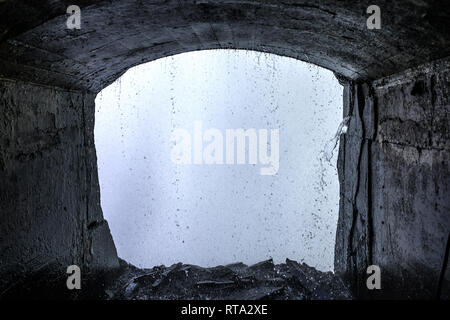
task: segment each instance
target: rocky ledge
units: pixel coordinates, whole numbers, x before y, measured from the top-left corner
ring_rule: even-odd
[[[287,259],[286,263],[275,265],[272,260],[264,261],[251,266],[240,263],[207,268],[179,263],[169,267],[159,266],[149,269],[139,269],[121,260],[121,271],[114,283],[106,288],[107,299],[140,300],[170,300],[175,299],[192,300],[213,300],[220,299],[229,300],[240,299],[249,300],[280,299],[319,300],[352,299],[350,291],[341,279],[330,272],[322,272],[303,264]]]

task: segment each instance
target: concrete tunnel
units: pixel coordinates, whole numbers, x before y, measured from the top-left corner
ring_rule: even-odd
[[[366,288],[366,270],[369,265],[378,265],[383,271],[383,298],[422,298],[449,297],[450,273],[448,263],[450,215],[450,6],[444,0],[402,1],[377,1],[381,11],[381,29],[370,30],[366,26],[368,1],[327,0],[316,2],[297,0],[278,1],[272,0],[186,1],[78,0],[82,15],[82,29],[70,30],[66,27],[68,0],[44,1],[7,0],[0,3],[0,295],[12,296],[35,281],[50,282],[65,279],[67,265],[77,264],[95,279],[116,270],[119,262],[107,222],[102,215],[94,138],[94,100],[97,93],[132,67],[155,59],[189,51],[222,48],[255,50],[295,58],[332,70],[344,87],[344,117],[350,117],[347,134],[341,136],[338,165],[340,188],[340,205],[335,251],[335,273],[344,277],[357,298],[380,298]]]

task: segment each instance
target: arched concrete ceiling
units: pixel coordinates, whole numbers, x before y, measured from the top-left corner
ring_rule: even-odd
[[[382,30],[368,30],[366,26],[366,9],[374,1],[326,0],[321,1],[283,0],[221,0],[154,0],[150,1],[124,0],[101,1],[97,0],[64,1],[52,0],[0,0],[0,77],[23,79],[45,84],[97,92],[113,81],[130,67],[165,56],[193,50],[217,48],[237,48],[258,50],[293,57],[322,66],[350,79],[359,80],[368,80],[380,78],[419,64],[450,55],[450,9],[445,0],[427,1],[423,0],[375,1],[381,9]],[[82,9],[82,30],[70,30],[66,29],[67,7],[76,2]]]

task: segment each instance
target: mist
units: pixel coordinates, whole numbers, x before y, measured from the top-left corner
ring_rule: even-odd
[[[185,53],[164,58],[132,68],[116,81],[99,93],[96,99],[95,137],[103,214],[108,221],[120,257],[139,267],[150,267],[181,262],[205,267],[240,262],[251,264],[271,258],[278,264],[287,258],[306,263],[323,271],[333,271],[334,248],[339,202],[339,186],[336,167],[337,147],[334,138],[342,119],[342,88],[331,71],[295,59],[253,51],[235,50],[209,50]],[[262,164],[258,156],[256,163],[248,163],[251,152],[247,138],[246,163],[227,163],[225,141],[223,163],[194,162],[194,146],[191,163],[177,163],[172,156],[178,142],[173,139],[173,133],[181,129],[190,133],[194,145],[195,123],[201,123],[203,133],[211,128],[223,133],[224,139],[228,129],[253,129],[258,133],[262,130],[269,132],[267,155],[274,151],[270,131],[279,131],[279,164],[272,174],[261,174]]]

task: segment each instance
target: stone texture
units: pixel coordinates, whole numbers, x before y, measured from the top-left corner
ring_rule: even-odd
[[[174,299],[181,300],[269,300],[333,300],[352,299],[352,294],[339,277],[330,272],[325,273],[303,264],[287,259],[285,264],[274,265],[273,261],[269,260],[250,266],[240,263],[209,268],[203,268],[193,265],[175,264],[169,267],[159,266],[149,269],[139,269],[122,261],[119,275],[112,285],[105,287],[105,299],[146,300],[169,300]]]
[[[101,213],[95,151],[93,143],[93,121],[94,99],[93,95],[13,81],[1,80],[0,85],[0,137],[0,273],[0,295],[7,294],[13,285],[20,285],[22,278],[33,277],[34,273],[45,269],[51,279],[53,273],[58,276],[65,275],[67,266],[73,264],[83,266],[85,271],[96,268],[111,268],[118,267],[117,255],[106,223],[103,219]],[[92,224],[101,224],[101,228],[93,228]]]
[[[67,30],[66,25],[66,10],[71,1],[41,1],[7,0],[0,3],[0,76],[8,78],[32,79],[36,82],[70,88],[86,89],[97,92],[132,66],[170,55],[193,50],[221,48],[252,49],[296,58],[328,68],[352,80],[372,80],[450,55],[450,9],[445,0],[423,1],[377,1],[382,13],[382,30],[368,30],[366,24],[368,3],[348,0],[323,0],[319,2],[296,0],[230,0],[226,1],[212,0],[147,1],[125,0],[86,0],[76,1],[82,10],[82,26],[80,30]]]
[[[450,64],[448,59],[411,70],[367,84],[351,83],[345,89],[346,108],[344,116],[351,115],[348,133],[340,139],[339,170],[341,185],[340,213],[335,256],[335,270],[347,276],[358,296],[369,297],[436,298],[439,278],[443,265],[450,225],[450,136],[450,102],[449,98]],[[366,287],[366,267],[372,264],[380,265],[384,278],[382,291],[369,292]],[[443,282],[450,281],[450,273],[446,272]],[[448,297],[449,293],[447,288],[442,294]]]
[[[378,1],[382,14],[382,30],[366,29],[366,2],[326,0],[315,3],[304,1],[187,0],[183,1],[81,0],[76,3],[82,8],[82,30],[66,29],[66,9],[72,2],[63,0],[41,1],[7,0],[0,3],[0,296],[22,296],[32,282],[39,289],[52,280],[65,298],[65,267],[76,262],[98,283],[102,277],[98,274],[118,267],[118,261],[107,223],[102,216],[93,136],[94,116],[94,95],[132,66],[173,54],[195,50],[219,48],[251,49],[293,57],[331,69],[344,85],[344,116],[351,116],[347,135],[341,137],[338,166],[341,185],[340,213],[336,239],[335,270],[349,281],[357,297],[411,297],[430,298],[439,295],[449,298],[449,275],[445,252],[449,250],[448,234],[450,229],[449,164],[449,59],[437,60],[450,56],[450,7],[445,0],[427,1]],[[383,291],[369,293],[365,287],[366,269],[369,264],[378,264],[382,267]]]

